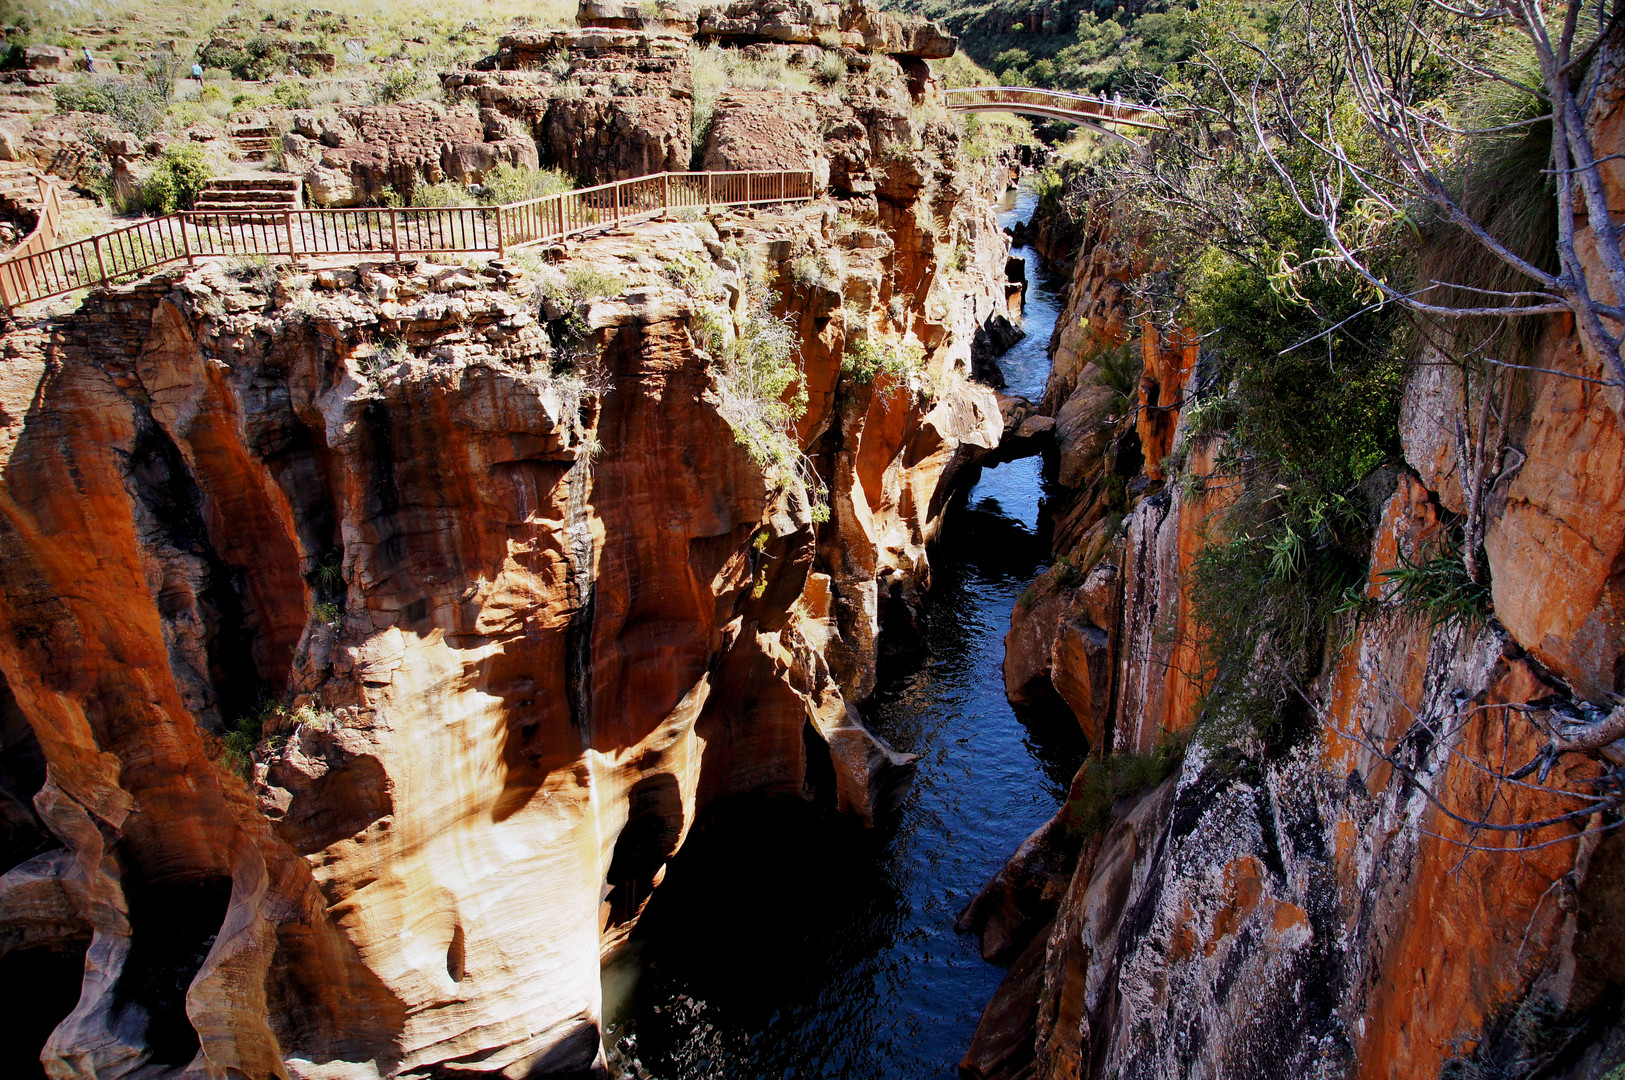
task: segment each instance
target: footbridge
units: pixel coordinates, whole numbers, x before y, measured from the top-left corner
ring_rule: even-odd
[[[1116,100],[1109,100],[1073,93],[1036,88],[999,86],[950,89],[943,92],[944,103],[949,110],[970,113],[1006,112],[1081,125],[1103,133],[1122,136],[1120,132],[1110,129],[1121,127],[1146,130],[1163,130],[1167,126],[1162,116],[1154,110]]]

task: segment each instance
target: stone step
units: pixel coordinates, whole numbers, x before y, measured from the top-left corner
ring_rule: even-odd
[[[207,182],[203,194],[207,196],[225,192],[286,192],[295,193],[299,190],[300,182],[297,177],[267,177],[233,177],[213,179]]]
[[[199,193],[199,199],[212,201],[237,203],[244,202],[262,202],[280,205],[284,204],[293,205],[298,202],[298,192],[294,190],[229,190],[221,191],[207,189]]]
[[[212,213],[267,213],[278,214],[283,211],[299,209],[291,204],[241,203],[225,203],[198,201],[193,206],[194,211]]]
[[[230,129],[230,136],[234,139],[274,139],[280,136],[275,129],[263,126],[244,126]]]

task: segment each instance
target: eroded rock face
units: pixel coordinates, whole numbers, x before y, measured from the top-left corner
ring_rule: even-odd
[[[1381,511],[1365,594],[1377,611],[1334,645],[1304,697],[1303,725],[1291,746],[1191,744],[1176,775],[1117,803],[1106,826],[1080,839],[1067,835],[1071,804],[1024,845],[965,914],[964,926],[983,935],[985,953],[1012,964],[961,1067],[972,1077],[1431,1077],[1465,1054],[1461,1075],[1503,1075],[1502,1066],[1537,1053],[1562,1058],[1553,1075],[1598,1076],[1622,1059],[1614,1007],[1625,973],[1597,953],[1593,928],[1618,917],[1620,839],[1583,816],[1531,831],[1470,829],[1461,817],[1503,825],[1562,817],[1605,766],[1583,754],[1563,757],[1543,790],[1499,782],[1483,765],[1528,763],[1546,739],[1525,703],[1604,698],[1619,689],[1618,566],[1625,520],[1618,474],[1617,410],[1592,381],[1603,369],[1557,321],[1536,340],[1530,373],[1509,401],[1506,456],[1491,479],[1486,546],[1497,617],[1486,625],[1430,624],[1386,603],[1386,571],[1423,551],[1465,507],[1452,416],[1461,414],[1460,373],[1439,363],[1417,365],[1405,391],[1400,426],[1408,468],[1379,470],[1365,484]],[[1012,617],[1005,677],[1013,701],[1059,690],[1097,746],[1143,754],[1195,722],[1200,705],[1201,639],[1182,589],[1223,496],[1193,501],[1158,468],[1170,450],[1186,455],[1188,473],[1211,473],[1219,445],[1189,440],[1176,407],[1194,388],[1188,340],[1150,334],[1128,319],[1127,286],[1148,268],[1114,222],[1090,220],[1056,338],[1056,364],[1042,407],[1054,416],[1061,492],[1055,512],[1056,567],[1039,579]],[[1600,64],[1592,123],[1600,146],[1619,142],[1619,35]],[[1132,430],[1121,391],[1099,357],[1133,341],[1144,361]],[[1110,569],[1112,601],[1079,618],[1096,568]],[[1093,714],[1105,653],[1110,712]],[[1071,857],[1073,872],[1057,901],[1056,864]]]
[[[377,204],[387,190],[409,204],[415,187],[450,181],[474,184],[500,164],[534,168],[538,162],[535,143],[484,122],[471,106],[447,108],[428,102],[408,102],[396,105],[346,108],[336,116],[297,113],[292,116],[291,131],[282,138],[287,166],[302,173],[307,197],[313,206],[336,207]]]
[[[878,144],[896,140],[875,126],[907,127],[908,105],[931,90],[922,56],[951,56],[955,42],[926,20],[882,13],[861,3],[789,6],[754,1],[725,5],[666,5],[657,15],[634,6],[585,2],[578,15],[580,30],[519,29],[501,37],[496,54],[441,77],[449,96],[474,100],[485,114],[501,115],[532,135],[541,162],[593,183],[695,167],[707,170],[808,168],[841,193],[866,194],[876,191],[868,158]],[[774,59],[809,70],[829,51],[869,77],[839,94],[735,89],[711,105],[713,117],[696,146],[689,49],[695,44],[719,43],[756,60]],[[896,105],[901,117],[884,114]]]
[[[599,956],[623,942],[703,807],[742,790],[818,800],[872,822],[905,790],[912,763],[868,733],[852,705],[871,690],[882,612],[916,604],[955,473],[997,446],[1003,427],[995,395],[969,381],[971,342],[1003,305],[1004,242],[987,201],[962,187],[929,205],[878,197],[643,226],[559,246],[560,266],[394,264],[322,268],[275,282],[209,265],[94,296],[74,315],[12,330],[0,369],[5,510],[0,516],[0,731],[8,874],[0,882],[0,948],[46,949],[85,970],[79,1005],[51,1031],[44,1057],[60,1075],[116,1077],[171,1068],[316,1078],[418,1075],[469,1066],[501,1076],[582,1075],[599,1068]],[[732,328],[762,293],[746,276],[774,287],[797,341],[809,405],[794,434],[827,492],[829,520],[816,521],[805,488],[761,467],[740,440],[710,317]],[[856,336],[918,346],[923,368],[904,382],[860,384],[840,372],[847,342]],[[575,310],[545,288],[579,267],[621,284]],[[238,730],[264,699],[277,703],[245,761]],[[353,137],[332,119],[306,137],[337,151]],[[829,268],[816,283],[797,278],[797,258]]]

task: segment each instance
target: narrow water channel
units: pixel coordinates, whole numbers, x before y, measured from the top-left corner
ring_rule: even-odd
[[[952,924],[965,904],[1027,835],[1055,812],[1086,748],[1070,715],[1017,714],[1003,696],[1003,640],[1015,600],[1046,559],[1038,525],[1042,489],[1039,459],[1028,457],[985,472],[952,517],[932,558],[934,585],[925,602],[922,651],[881,671],[881,686],[864,711],[867,723],[894,747],[921,755],[916,779],[896,818],[872,830],[795,802],[740,799],[717,808],[687,842],[651,903],[629,957],[605,972],[606,1039],[620,1075],[654,1080],[945,1080],[954,1076],[981,1010],[1005,973],[981,960],[975,940],[955,934]],[[1028,260],[1027,336],[1001,359],[1008,392],[1038,397],[1048,372],[1047,345],[1058,308],[1055,294],[1038,280],[1036,254],[1018,249]],[[1001,224],[1031,216],[1033,197],[1025,188],[1007,201]]]

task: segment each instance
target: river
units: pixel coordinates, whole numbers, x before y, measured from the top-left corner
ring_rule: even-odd
[[[932,557],[934,585],[923,606],[923,649],[880,670],[880,687],[863,711],[867,723],[894,747],[921,756],[915,782],[894,819],[868,831],[841,817],[789,801],[734,799],[707,815],[673,863],[643,918],[633,947],[605,973],[606,1043],[620,1075],[652,1080],[921,1080],[953,1077],[982,1010],[1005,972],[981,960],[975,939],[954,933],[958,913],[1028,834],[1055,813],[1086,748],[1071,715],[1016,713],[1003,695],[1003,640],[1016,599],[1047,559],[1038,524],[1042,491],[1039,458],[1025,458],[985,471],[952,516]],[[1000,360],[1009,391],[1037,399],[1048,373],[1047,345],[1058,310],[1058,296],[1039,279],[1037,254],[1018,248],[1029,261],[1025,337]],[[1005,198],[1000,224],[1029,219],[1035,200],[1025,187]]]

